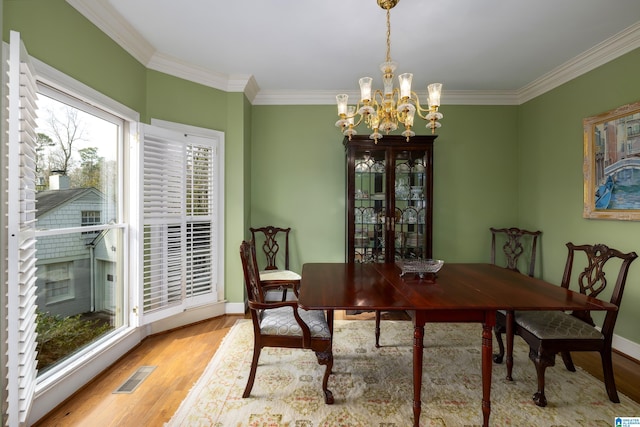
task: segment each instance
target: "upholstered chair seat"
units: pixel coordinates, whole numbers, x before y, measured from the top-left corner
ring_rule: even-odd
[[[594,340],[599,339],[604,340],[604,335],[597,329],[576,317],[561,311],[545,311],[539,312],[517,311],[515,318],[516,324],[521,327],[525,328],[540,339],[549,340],[557,339],[564,340],[576,340],[585,339]]]
[[[302,330],[300,326],[293,315],[292,308],[287,306],[262,311],[260,322],[260,332],[264,335],[290,336],[301,337],[303,336]],[[322,338],[331,339],[331,332],[323,312],[318,310],[298,310],[301,320],[309,327],[310,333],[312,338]]]

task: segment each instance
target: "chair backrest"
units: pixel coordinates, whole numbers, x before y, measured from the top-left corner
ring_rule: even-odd
[[[263,270],[271,270],[278,269],[277,262],[278,259],[283,260],[285,270],[289,270],[289,233],[292,228],[282,228],[271,226],[256,228],[250,228],[253,243],[260,246],[265,256],[267,264]],[[282,243],[284,240],[284,257],[281,252],[279,258],[278,256]]]
[[[262,288],[260,280],[259,271],[256,259],[255,246],[252,242],[243,241],[240,247],[240,253],[243,269],[248,300],[256,302],[263,302],[265,301],[263,288]]]
[[[540,231],[530,231],[513,227],[511,228],[495,228],[491,227],[490,230],[492,234],[491,247],[491,264],[497,264],[497,240],[505,241],[502,248],[506,265],[503,267],[520,272],[518,266],[520,257],[524,255],[524,260],[528,260],[526,272],[527,275],[533,277],[535,272],[537,248],[537,243],[538,237],[543,233]]]
[[[613,291],[609,302],[619,307],[625,286],[628,271],[631,264],[637,257],[636,252],[624,253],[603,244],[587,245],[575,245],[570,242],[566,244],[569,251],[561,286],[569,290],[572,280],[572,272],[576,253],[583,253],[586,257],[586,267],[578,273],[575,279],[580,293],[596,298],[605,289],[608,284],[605,273],[605,266],[610,260],[617,259],[620,263]],[[606,336],[612,335],[618,311],[607,311],[601,332]],[[589,311],[572,312],[573,315],[590,324],[595,325]]]

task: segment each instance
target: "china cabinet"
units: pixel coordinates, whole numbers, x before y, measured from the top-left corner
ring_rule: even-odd
[[[390,262],[409,259],[427,259],[432,257],[433,175],[433,145],[436,135],[414,136],[408,143],[404,136],[391,136],[387,135],[376,143],[367,136],[354,136],[344,139],[347,169],[347,262]]]

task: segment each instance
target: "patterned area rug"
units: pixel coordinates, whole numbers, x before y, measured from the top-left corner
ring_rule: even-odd
[[[267,348],[262,351],[255,382],[250,398],[241,398],[247,379],[253,347],[253,332],[250,320],[240,320],[230,331],[209,365],[167,426],[267,426],[310,427],[322,426],[403,427],[412,425],[412,330],[410,322],[398,320],[382,321],[381,348],[374,348],[373,322],[360,320],[339,320],[335,322],[333,372],[328,384],[335,397],[335,405],[324,405],[320,382],[325,368],[318,365],[312,351]],[[567,371],[559,357],[555,366],[547,369],[546,384],[548,407],[539,409],[530,398],[536,388],[535,369],[528,357],[528,349],[522,340],[516,337],[514,382],[504,381],[505,365],[494,365],[491,398],[492,407],[490,425],[495,426],[613,426],[616,416],[640,416],[640,405],[620,393],[621,404],[614,404],[609,401],[603,384],[580,368],[574,373]],[[425,326],[425,342],[421,426],[482,426],[481,397],[481,326],[477,324],[433,324]]]

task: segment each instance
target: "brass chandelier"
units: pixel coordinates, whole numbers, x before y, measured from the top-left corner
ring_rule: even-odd
[[[393,88],[393,77],[397,64],[391,60],[390,51],[390,11],[400,0],[377,0],[378,5],[386,11],[386,19],[387,29],[386,38],[386,61],[380,65],[383,76],[383,91],[378,89],[372,92],[372,77],[362,77],[359,81],[361,96],[356,106],[348,105],[348,94],[340,94],[336,96],[339,119],[336,123],[344,135],[350,137],[357,134],[355,128],[363,121],[372,131],[369,137],[376,142],[384,136],[380,132],[387,134],[397,129],[400,124],[404,126],[403,136],[409,141],[411,137],[415,135],[413,128],[415,114],[427,121],[426,127],[431,129],[432,133],[442,125],[438,122],[444,117],[439,111],[442,83],[429,84],[427,88],[428,102],[428,108],[423,108],[420,104],[418,95],[411,90],[412,73],[405,73],[398,76],[400,88]]]

